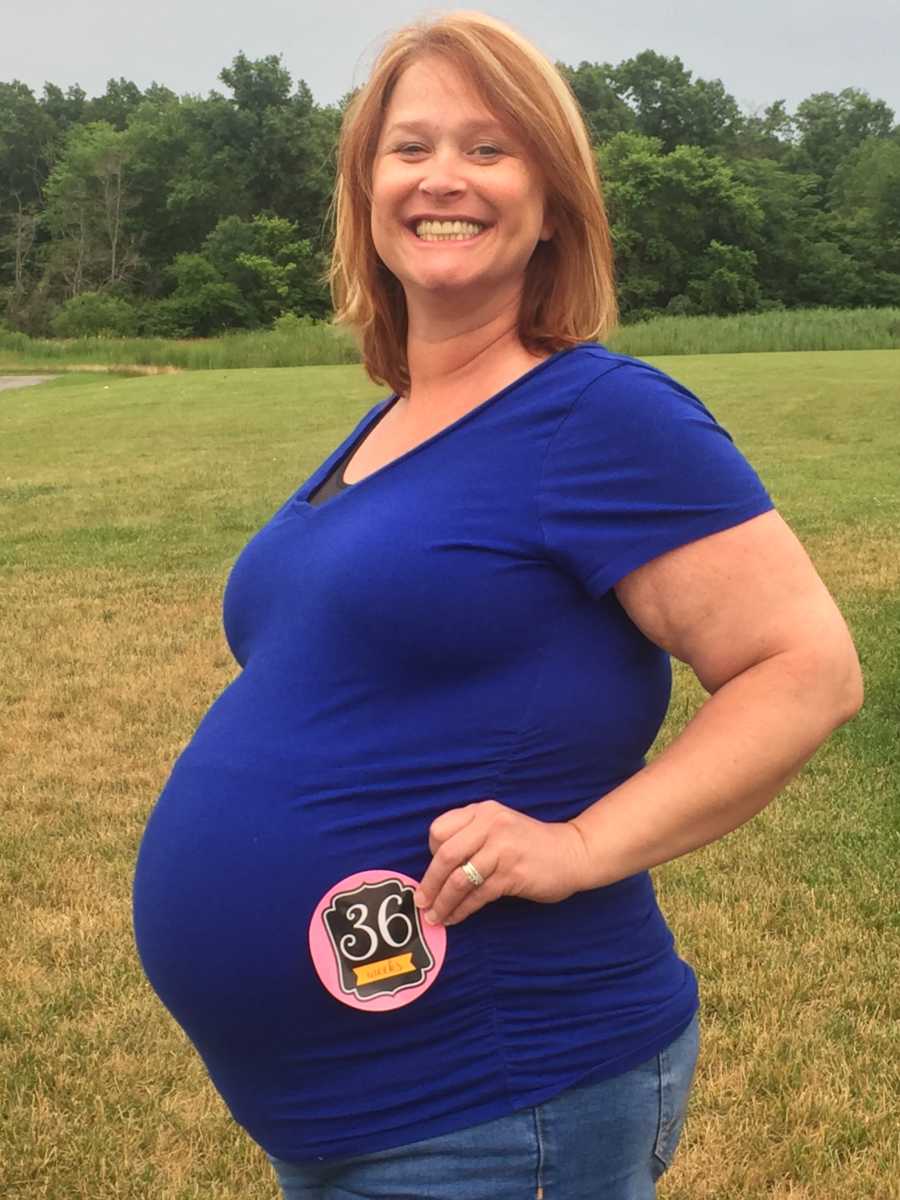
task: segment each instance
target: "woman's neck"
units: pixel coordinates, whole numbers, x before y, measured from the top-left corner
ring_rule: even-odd
[[[484,313],[473,313],[466,319],[418,320],[410,313],[407,353],[411,383],[404,405],[408,415],[424,422],[448,410],[472,407],[499,391],[541,361],[543,356],[532,354],[521,343],[518,332],[518,296],[515,302],[500,309],[487,319]]]

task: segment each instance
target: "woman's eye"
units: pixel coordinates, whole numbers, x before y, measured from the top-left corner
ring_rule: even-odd
[[[420,144],[405,144],[397,148],[398,152],[404,155],[413,155],[425,152],[425,147]]]
[[[482,144],[474,148],[474,153],[476,157],[498,157],[502,152],[497,146],[490,144]]]

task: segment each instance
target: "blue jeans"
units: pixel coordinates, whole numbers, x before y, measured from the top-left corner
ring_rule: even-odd
[[[387,1150],[296,1165],[270,1157],[286,1200],[654,1200],[657,1180],[670,1163],[680,1137],[698,1052],[698,1024],[696,1016],[689,1027],[661,1052],[627,1073],[602,1081],[577,1084],[544,1103],[468,1128]]]

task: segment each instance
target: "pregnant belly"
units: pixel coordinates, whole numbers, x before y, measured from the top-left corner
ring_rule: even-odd
[[[187,751],[175,768],[148,821],[139,852],[134,883],[134,925],[137,949],[149,980],[168,1009],[200,1049],[225,1043],[250,1049],[256,1037],[269,1043],[280,1025],[295,1038],[300,1014],[314,1029],[336,1006],[317,977],[308,950],[308,927],[319,898],[338,881],[359,870],[386,869],[420,878],[427,864],[427,817],[374,821],[363,800],[350,797],[325,805],[296,787],[249,772],[228,771],[191,761]]]

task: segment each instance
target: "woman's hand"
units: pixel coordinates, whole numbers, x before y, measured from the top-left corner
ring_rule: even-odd
[[[560,902],[581,889],[589,873],[586,848],[579,830],[568,822],[546,822],[529,817],[492,799],[443,812],[430,826],[429,846],[433,857],[416,893],[416,906],[427,907],[426,920],[433,914],[433,923],[456,924],[490,902],[506,895],[546,903]],[[485,880],[476,887],[460,868],[468,859]]]

